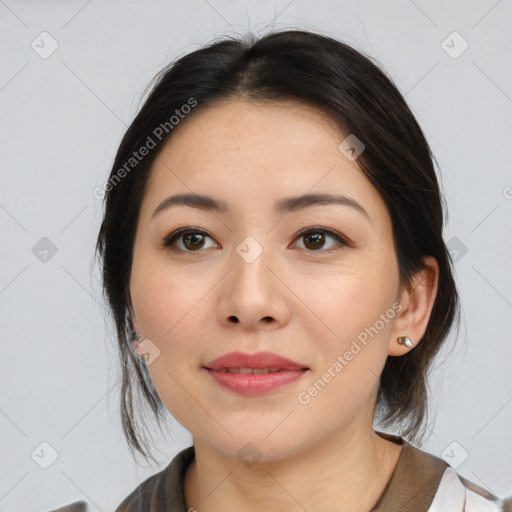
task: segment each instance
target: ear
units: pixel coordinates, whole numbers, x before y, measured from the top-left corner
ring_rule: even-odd
[[[135,314],[131,305],[128,305],[128,308],[130,312],[131,323],[132,323],[134,330],[140,332],[137,319]]]
[[[439,273],[439,267],[435,258],[431,256],[426,256],[424,260],[426,268],[414,276],[412,284],[412,289],[405,289],[400,293],[399,301],[402,307],[395,318],[387,353],[391,356],[399,356],[403,355],[418,345],[422,338],[426,330],[437,293]],[[398,336],[408,336],[412,341],[414,345],[410,348],[397,342]]]
[[[141,347],[140,346],[142,342],[143,341],[137,341],[136,339],[132,339],[131,342],[132,349],[140,356],[143,356],[144,352],[143,348]],[[130,313],[131,322],[134,329],[138,332],[140,332],[136,318],[135,314],[132,307],[128,306]]]

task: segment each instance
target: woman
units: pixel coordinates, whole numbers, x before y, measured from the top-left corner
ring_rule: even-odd
[[[341,42],[308,31],[284,31],[262,37],[226,38],[185,56],[160,73],[141,110],[123,138],[105,189],[105,213],[97,244],[103,267],[104,289],[115,320],[123,371],[121,408],[124,432],[131,447],[148,458],[149,449],[131,397],[139,389],[158,420],[168,412],[193,435],[193,445],[179,453],[164,470],[146,480],[118,505],[117,512],[252,511],[448,511],[506,510],[508,504],[458,475],[446,462],[413,446],[425,433],[427,417],[427,372],[458,318],[459,302],[448,252],[442,237],[443,207],[432,155],[420,127],[396,87],[371,59]],[[372,429],[374,421],[400,429],[401,437]]]

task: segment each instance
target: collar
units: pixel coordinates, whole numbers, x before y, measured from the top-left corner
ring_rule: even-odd
[[[444,472],[448,465],[445,461],[413,446],[401,437],[376,431],[379,436],[403,446],[402,451],[395,469],[381,496],[371,512],[383,512],[413,510],[417,512],[427,512],[433,500]]]
[[[403,446],[402,451],[394,471],[380,498],[370,512],[384,512],[413,510],[417,512],[427,512],[432,502],[444,472],[449,465],[441,459],[423,451],[415,447],[401,437],[376,431],[379,436]],[[190,446],[178,453],[164,470],[143,482],[119,507],[115,512],[149,512],[162,512],[167,509],[176,512],[187,512],[184,494],[183,482],[189,466],[195,458],[194,446]]]

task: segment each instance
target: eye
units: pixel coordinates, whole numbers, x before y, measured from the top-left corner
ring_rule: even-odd
[[[204,247],[204,242],[206,238],[212,238],[203,231],[198,229],[182,228],[172,233],[163,239],[162,248],[170,248],[168,250],[190,252],[199,252],[196,250]],[[181,247],[179,247],[177,242],[181,242]]]
[[[199,229],[183,228],[177,230],[164,238],[160,247],[174,251],[191,252],[198,252],[205,247],[205,241],[207,238],[212,239],[207,233]],[[324,248],[326,237],[334,239],[339,245],[346,246],[352,246],[349,241],[338,233],[328,229],[320,227],[311,227],[300,231],[295,239],[306,239],[305,249],[311,252],[328,252],[318,250]]]
[[[300,231],[296,239],[306,239],[306,249],[315,252],[327,252],[326,250],[320,251],[318,250],[324,248],[326,237],[330,237],[343,246],[351,246],[349,241],[338,233],[328,229],[320,227],[313,227]]]

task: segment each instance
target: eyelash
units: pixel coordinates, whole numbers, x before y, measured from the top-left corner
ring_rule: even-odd
[[[210,235],[201,229],[188,227],[179,229],[164,237],[160,246],[163,249],[175,252],[180,252],[189,253],[189,254],[202,252],[201,248],[196,251],[178,249],[174,244],[178,239],[190,234],[197,234],[211,238]],[[315,233],[313,234],[321,233],[330,236],[336,240],[341,246],[352,247],[353,245],[349,240],[338,233],[329,229],[321,227],[310,227],[302,230],[298,233],[294,240],[296,240],[308,234]],[[332,249],[326,250],[313,250],[303,249],[312,253],[332,252]]]

